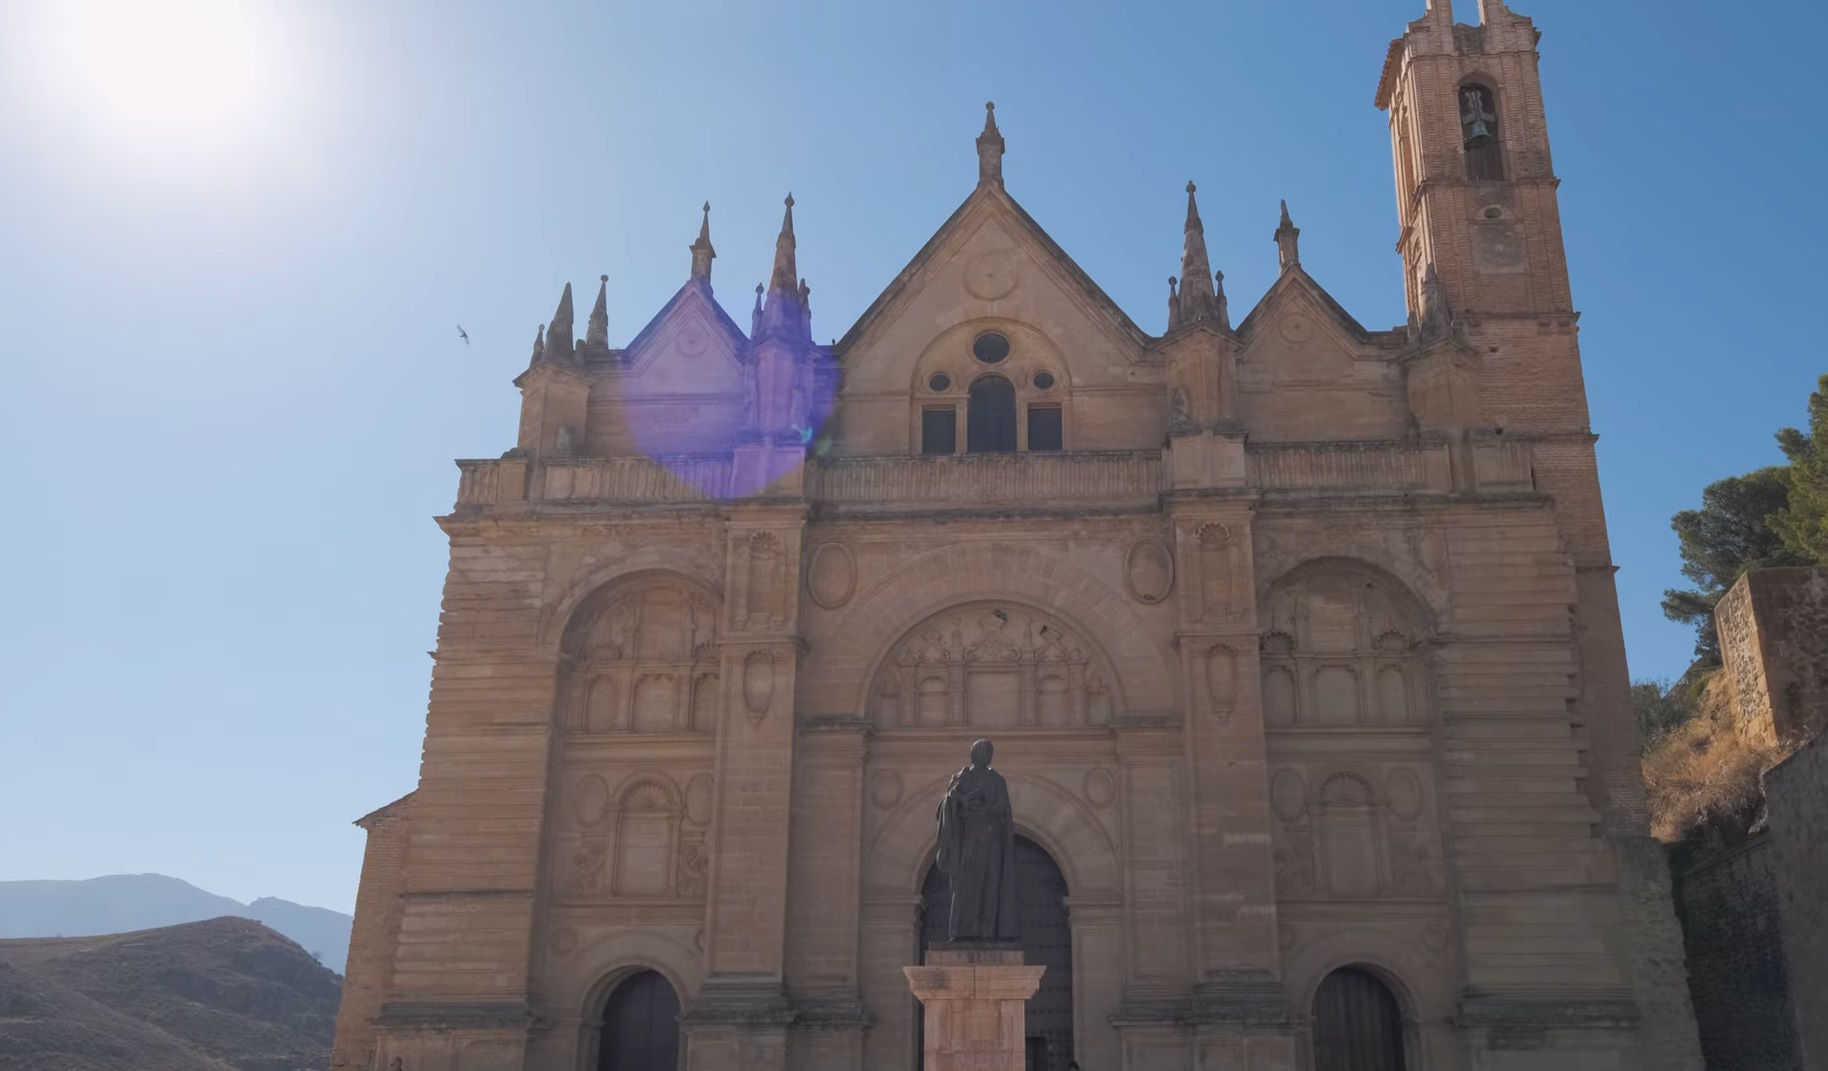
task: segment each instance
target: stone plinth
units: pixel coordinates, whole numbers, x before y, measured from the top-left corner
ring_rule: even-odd
[[[1025,1065],[1025,1003],[1037,990],[1046,967],[1024,965],[1020,948],[940,949],[927,952],[925,965],[903,967],[912,991],[924,1009],[924,1068],[928,1071],[1022,1071]]]

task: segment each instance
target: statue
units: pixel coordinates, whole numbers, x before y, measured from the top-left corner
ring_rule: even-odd
[[[947,930],[948,941],[963,943],[1008,944],[1019,942],[1021,937],[1017,904],[1012,810],[1004,777],[990,766],[994,748],[990,740],[980,739],[971,746],[970,764],[953,776],[937,810],[938,844],[936,867],[947,876],[951,900]]]

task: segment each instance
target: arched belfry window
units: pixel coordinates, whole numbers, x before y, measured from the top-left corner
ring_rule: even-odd
[[[1459,92],[1460,118],[1468,178],[1474,181],[1498,181],[1504,178],[1495,95],[1489,87],[1475,83],[1462,85]]]
[[[1017,415],[1015,389],[1009,380],[1000,375],[986,375],[973,382],[969,390],[966,449],[968,453],[1013,452],[1017,449]]]

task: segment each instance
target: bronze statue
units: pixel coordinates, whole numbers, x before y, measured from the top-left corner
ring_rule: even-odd
[[[970,764],[953,776],[937,810],[938,840],[936,867],[947,876],[951,899],[947,931],[949,942],[1003,944],[1019,942],[1021,937],[1017,904],[1012,810],[1004,777],[990,766],[994,748],[991,741],[982,738],[971,745]]]

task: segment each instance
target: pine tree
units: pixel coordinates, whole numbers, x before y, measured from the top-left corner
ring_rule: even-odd
[[[1791,554],[1811,564],[1828,563],[1828,452],[1815,448],[1828,434],[1828,375],[1823,375],[1808,402],[1809,430],[1807,434],[1793,428],[1785,428],[1777,434],[1777,440],[1789,461],[1789,489],[1786,507],[1773,518],[1772,525]]]

